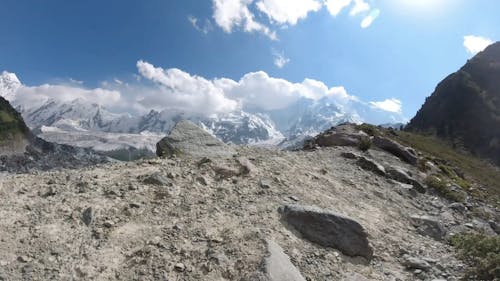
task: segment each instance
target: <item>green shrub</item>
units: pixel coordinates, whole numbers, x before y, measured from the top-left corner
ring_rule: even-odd
[[[453,201],[462,202],[465,200],[465,196],[462,192],[458,192],[451,190],[449,183],[445,180],[436,176],[432,175],[430,176],[429,176],[425,179],[425,183],[429,188],[433,189],[437,192],[442,196],[448,199]]]
[[[362,131],[369,135],[370,136],[376,136],[380,135],[379,129],[376,126],[364,123],[365,124],[357,125],[356,127],[357,129]]]
[[[500,236],[488,236],[484,234],[473,234],[469,233],[467,234],[460,234],[454,235],[451,239],[451,244],[458,249],[460,257],[469,264],[470,268],[465,277],[466,280],[498,280],[500,277]]]
[[[364,152],[369,150],[370,149],[372,145],[372,141],[370,137],[362,137],[359,142],[358,147],[360,150]]]

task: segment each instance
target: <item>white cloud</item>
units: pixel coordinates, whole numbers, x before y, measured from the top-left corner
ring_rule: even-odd
[[[59,85],[52,85],[46,84],[41,86],[29,87],[24,86],[18,89],[14,99],[16,104],[30,105],[31,107],[41,106],[49,100],[53,100],[61,102],[69,102],[76,99],[80,99],[89,103],[94,103],[109,107],[114,107],[119,106],[124,102],[119,91],[99,88],[93,89],[87,89],[75,86]]]
[[[492,40],[484,37],[477,36],[471,35],[467,35],[469,36],[464,36],[464,40],[463,44],[466,49],[469,53],[474,55],[484,50],[485,48],[494,43]]]
[[[274,60],[274,65],[279,68],[281,69],[282,68],[291,61],[290,60],[290,59],[286,57],[285,56],[283,52],[280,53],[275,51],[273,52]]]
[[[211,30],[212,32],[213,28],[212,23],[208,20],[205,21],[205,24],[201,25],[200,26],[199,20],[195,17],[191,15],[190,14],[187,18],[188,20],[195,29],[205,34],[208,34]]]
[[[144,96],[138,101],[141,105],[149,109],[155,109],[160,110],[167,109],[171,109],[208,115],[216,113],[230,112],[236,110],[239,106],[237,102],[226,97],[223,90],[215,86],[213,82],[198,76],[193,76],[181,70],[174,68],[166,70],[143,61],[137,61],[137,67],[139,72],[143,77],[156,83],[161,86],[150,94]]]
[[[350,15],[353,16],[366,12],[368,12],[370,9],[370,5],[366,2],[363,0],[354,0],[354,5],[350,12]]]
[[[293,25],[297,24],[298,20],[306,18],[309,12],[316,12],[320,10],[322,6],[321,3],[315,0],[292,0],[294,1],[286,0],[261,0],[256,3],[257,8],[262,12],[268,16],[271,20],[279,24],[286,24]]]
[[[378,18],[380,14],[380,10],[376,9],[375,9],[371,11],[370,14],[363,19],[360,25],[361,25],[362,28],[366,28],[370,26],[374,21],[374,20]]]
[[[375,102],[370,102],[370,105],[375,108],[394,113],[402,113],[402,103],[400,100],[393,98],[389,99],[387,99],[383,101]]]
[[[213,0],[213,6],[214,12],[213,17],[217,25],[221,27],[226,33],[231,33],[235,27],[240,27],[247,32],[260,32],[267,36],[273,40],[277,39],[276,33],[272,31],[265,25],[256,21],[253,14],[248,7],[254,0]]]
[[[347,7],[351,4],[352,0],[326,0],[325,3],[325,5],[327,9],[332,16],[337,16],[343,9]]]

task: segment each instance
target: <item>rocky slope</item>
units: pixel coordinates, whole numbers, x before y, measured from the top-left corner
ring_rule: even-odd
[[[456,252],[445,240],[454,233],[476,228],[494,234],[488,222],[476,217],[470,210],[479,203],[469,200],[464,204],[447,201],[425,186],[419,189],[407,179],[421,182],[428,172],[420,172],[417,167],[381,149],[375,148],[363,153],[353,146],[316,147],[308,151],[279,151],[256,147],[230,146],[223,150],[234,155],[212,153],[204,157],[193,145],[179,145],[177,156],[72,170],[8,176],[1,179],[0,194],[0,280],[316,280],[458,280],[466,268],[457,258]],[[188,138],[170,136],[170,142],[211,143],[210,136],[192,129]],[[491,212],[498,217],[498,212],[484,205],[477,205]]]
[[[458,71],[444,79],[437,87],[435,91],[426,101],[415,117],[411,121],[405,129],[413,131],[434,133],[438,136],[450,141],[458,148],[464,148],[479,156],[493,160],[496,164],[500,164],[500,41],[490,46],[470,60]]]

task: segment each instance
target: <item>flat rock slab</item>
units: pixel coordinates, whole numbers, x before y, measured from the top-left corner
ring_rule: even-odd
[[[264,266],[265,280],[272,281],[304,281],[306,280],[302,275],[298,269],[292,264],[289,258],[278,244],[271,240],[266,240],[267,246],[267,255],[264,261]]]
[[[429,216],[425,216],[412,215],[410,218],[411,223],[417,230],[419,234],[427,236],[439,241],[443,240],[446,234],[446,230],[437,218]]]
[[[215,156],[224,157],[231,157],[236,153],[234,149],[227,145],[190,121],[186,120],[182,120],[175,125],[167,137],[164,138],[157,143],[157,147],[156,154],[161,157],[169,157],[173,155],[189,155],[197,157],[211,157]]]
[[[374,145],[398,157],[404,161],[408,163],[413,165],[417,165],[418,160],[418,156],[415,150],[409,147],[406,147],[390,139],[383,137],[379,137],[377,136],[372,139]]]
[[[293,205],[286,205],[278,208],[283,220],[299,232],[305,239],[323,246],[336,248],[346,255],[351,256],[361,256],[370,260],[374,254],[367,238],[367,234],[362,226],[354,220],[332,211],[324,210],[316,207]]]

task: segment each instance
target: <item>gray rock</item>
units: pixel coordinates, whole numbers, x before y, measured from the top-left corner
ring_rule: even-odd
[[[464,204],[460,203],[453,203],[449,205],[448,208],[455,210],[461,213],[465,212],[467,209]]]
[[[421,193],[425,193],[426,189],[423,184],[418,181],[412,177],[405,171],[402,169],[398,167],[387,167],[386,170],[388,177],[399,182],[407,184],[411,184],[415,189],[417,191]]]
[[[431,265],[426,261],[422,259],[417,257],[413,257],[406,255],[403,258],[403,264],[406,268],[411,269],[419,269],[424,271],[428,271],[431,269]]]
[[[160,173],[158,172],[156,172],[151,175],[147,176],[143,179],[143,181],[144,183],[152,185],[156,185],[161,186],[169,184],[170,182],[167,178]]]
[[[417,232],[422,235],[424,235],[435,239],[439,241],[443,240],[446,234],[446,231],[442,224],[437,220],[439,219],[429,216],[417,216],[413,215],[415,216],[410,216],[410,220],[413,226],[417,228]]]
[[[261,179],[260,182],[260,187],[264,189],[270,189],[272,185],[272,184],[271,180],[267,179]]]
[[[213,169],[217,176],[222,179],[226,179],[240,175],[240,170],[238,169],[233,168],[220,165],[216,166],[214,166]]]
[[[81,220],[85,223],[85,225],[89,226],[93,223],[94,217],[94,212],[92,208],[93,207],[89,207],[83,211]]]
[[[245,175],[250,175],[256,173],[257,170],[255,166],[251,163],[249,159],[241,157],[240,156],[237,160],[241,168],[240,169],[240,174]]]
[[[373,144],[378,147],[398,157],[408,163],[413,165],[417,165],[418,160],[418,156],[415,150],[411,148],[402,145],[394,141],[384,137],[376,136],[373,139]]]
[[[307,147],[316,146],[324,147],[339,146],[358,146],[362,138],[368,137],[368,135],[360,130],[356,129],[356,124],[342,124],[332,128],[322,133],[317,136],[312,140],[308,141],[306,144]]]
[[[196,178],[196,181],[205,186],[209,185],[208,184],[208,182],[206,178],[202,176],[200,176]]]
[[[373,172],[382,176],[385,176],[386,174],[385,168],[383,166],[371,159],[361,156],[356,162],[357,165],[366,170],[369,171]]]
[[[361,156],[357,154],[352,152],[343,152],[342,151],[341,156],[347,159],[357,159]]]
[[[267,246],[267,255],[264,261],[264,271],[266,279],[264,280],[273,281],[305,281],[306,279],[302,276],[300,272],[291,262],[289,258],[278,244],[271,240],[266,240]]]
[[[496,234],[500,234],[500,227],[498,223],[492,220],[491,220],[488,222],[491,228]]]
[[[315,207],[294,205],[286,205],[279,208],[283,220],[295,229],[306,239],[323,246],[336,248],[349,256],[361,256],[370,260],[373,255],[373,250],[369,244],[367,234],[361,225],[354,220],[334,212],[320,209]]]
[[[235,150],[214,137],[207,132],[190,121],[186,120],[182,120],[177,123],[171,131],[168,136],[164,138],[157,143],[156,154],[160,157],[170,157],[174,155],[190,155],[196,157],[209,157],[213,156],[226,157],[231,157],[235,154]]]

